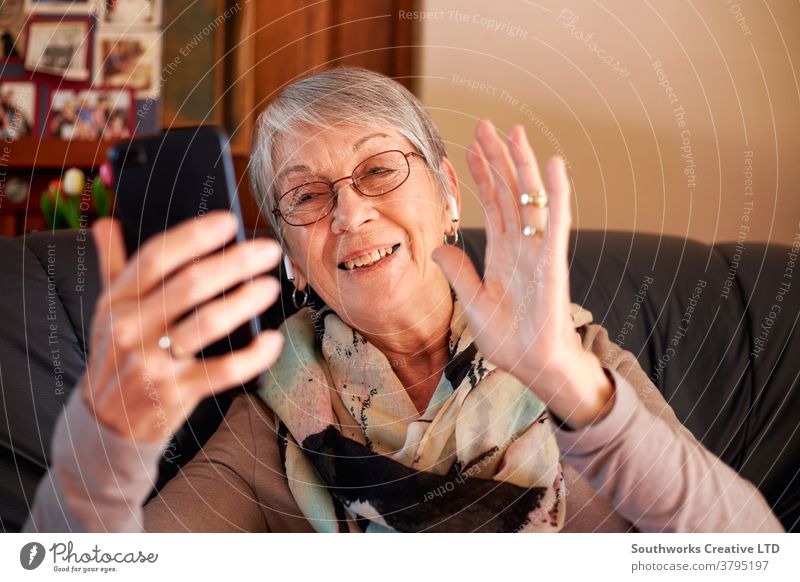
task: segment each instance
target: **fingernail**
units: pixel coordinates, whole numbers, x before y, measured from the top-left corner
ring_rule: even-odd
[[[226,213],[224,216],[224,229],[228,232],[235,231],[238,227],[238,219],[234,215],[230,213]]]
[[[273,296],[277,294],[280,289],[280,284],[272,277],[266,277],[262,276],[252,280],[253,292],[260,298],[272,304]]]
[[[280,248],[278,244],[271,240],[264,240],[255,242],[255,253],[260,259],[267,260],[273,260],[280,252]]]
[[[264,333],[260,336],[260,343],[268,349],[274,349],[282,347],[284,340],[284,336],[280,331],[276,330],[272,330]]]

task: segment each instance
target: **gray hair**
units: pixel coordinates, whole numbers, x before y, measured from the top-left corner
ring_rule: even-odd
[[[283,240],[283,220],[273,212],[277,204],[278,191],[276,163],[278,148],[285,137],[296,135],[310,128],[325,129],[337,124],[356,124],[386,126],[396,130],[410,142],[425,159],[428,166],[433,172],[443,203],[450,192],[450,185],[441,163],[446,154],[442,138],[429,113],[415,96],[398,82],[386,76],[366,69],[354,67],[338,67],[302,78],[285,87],[258,117],[252,145],[249,171],[251,184],[261,211],[270,224],[274,234]]]

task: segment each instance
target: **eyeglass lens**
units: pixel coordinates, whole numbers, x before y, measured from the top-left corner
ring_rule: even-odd
[[[407,179],[410,170],[406,155],[399,151],[388,151],[370,157],[363,161],[356,167],[351,176],[355,187],[362,195],[373,197],[383,195],[397,188]],[[328,182],[310,182],[288,192],[280,199],[279,206],[280,213],[291,225],[307,225],[319,220],[331,212],[334,206],[336,194]]]

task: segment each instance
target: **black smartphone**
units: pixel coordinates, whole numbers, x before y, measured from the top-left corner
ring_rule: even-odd
[[[127,252],[129,257],[150,237],[187,220],[202,216],[213,210],[227,210],[237,217],[239,227],[234,242],[246,239],[238,200],[235,175],[227,135],[216,126],[204,126],[170,129],[159,134],[135,138],[116,145],[108,152],[115,180],[115,214],[122,224]],[[196,357],[220,355],[244,347],[261,331],[258,318],[253,318],[225,338],[205,348]]]

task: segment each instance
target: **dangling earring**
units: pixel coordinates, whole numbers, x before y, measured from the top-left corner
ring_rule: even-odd
[[[443,240],[444,244],[455,245],[457,244],[459,240],[459,236],[458,231],[456,228],[452,237],[446,234],[444,235]]]
[[[308,301],[308,292],[304,290],[299,290],[294,286],[292,293],[292,302],[295,308],[299,310],[307,305]],[[287,278],[290,282],[294,282],[295,276],[291,262],[288,255],[284,255],[283,260],[284,270]],[[298,294],[302,297],[299,301],[298,299]]]
[[[308,301],[308,292],[304,290],[299,290],[296,288],[294,288],[292,294],[292,302],[295,308],[299,310],[307,305]],[[302,299],[298,300],[298,294],[301,295]]]
[[[452,241],[445,232],[444,238],[444,244],[449,244],[454,245],[458,243],[459,239],[458,229],[456,225],[459,221],[458,208],[454,195],[448,195],[449,206],[451,214],[451,221],[453,224],[453,230]]]

